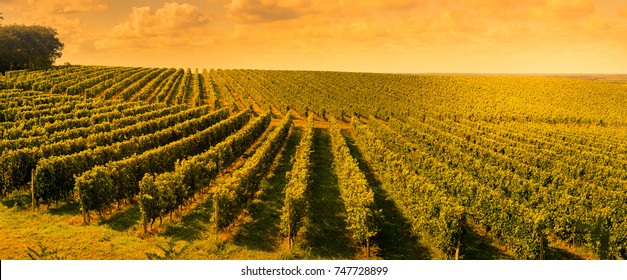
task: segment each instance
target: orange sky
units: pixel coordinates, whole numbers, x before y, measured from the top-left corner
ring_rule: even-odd
[[[65,47],[60,63],[69,62],[73,64],[208,68],[295,69],[382,72],[533,73],[627,73],[627,1],[619,0],[596,1],[590,0],[463,0],[456,1],[410,0],[376,0],[368,1],[346,0],[187,0],[167,1],[145,0],[118,1],[106,0],[0,0],[0,11],[5,19],[2,24],[22,23],[47,25],[56,28]]]

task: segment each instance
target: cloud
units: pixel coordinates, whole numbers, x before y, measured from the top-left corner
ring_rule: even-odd
[[[253,23],[270,22],[284,20],[294,19],[301,16],[294,7],[287,7],[280,4],[285,4],[285,1],[269,0],[232,0],[231,2],[225,5],[229,17],[239,22],[248,23]],[[288,3],[287,4],[293,4],[296,2]]]
[[[208,18],[201,13],[198,8],[189,4],[179,4],[174,1],[169,3],[165,3],[163,7],[158,9],[153,13],[151,7],[133,7],[128,20],[114,27],[113,32],[115,36],[124,37],[139,37],[148,36],[173,35],[186,29],[202,26],[208,24]]]
[[[98,40],[95,44],[98,49],[121,47],[146,48],[155,47],[181,46],[186,44],[193,45],[197,45],[206,42],[207,28],[210,21],[208,16],[206,16],[195,6],[186,3],[180,4],[176,2],[167,2],[164,6],[153,11],[150,7],[133,7],[131,13],[125,21],[117,25],[108,33],[104,39]]]
[[[616,46],[626,41],[619,33],[626,29],[606,14],[607,4],[598,1],[584,0],[467,0],[463,1],[397,0],[372,0],[368,1],[348,0],[323,1],[281,0],[231,1],[225,7],[229,9],[240,7],[240,18],[235,18],[232,13],[230,19],[236,19],[236,25],[227,36],[234,44],[243,43],[256,46],[264,46],[264,50],[278,48],[290,51],[301,49],[320,50],[331,44],[341,49],[369,48],[374,51],[403,50],[422,52],[440,52],[445,49],[451,52],[470,53],[474,52],[499,53],[510,55],[531,50],[539,52],[558,53],[562,50],[588,49],[594,45],[602,49]],[[262,8],[279,7],[291,11],[289,20],[278,20],[285,17],[260,16],[246,19],[242,15],[244,7]]]
[[[528,1],[506,0],[468,0],[456,2],[432,2],[428,5],[420,5],[410,13],[396,12],[397,17],[384,22],[384,17],[377,17],[371,22],[386,24],[391,33],[390,38],[381,40],[406,49],[427,52],[441,52],[445,50],[452,53],[485,52],[513,55],[531,50],[540,53],[557,53],[568,50],[597,48],[602,49],[618,46],[625,36],[616,35],[626,29],[603,11],[608,9],[597,2],[582,0],[569,1],[555,0],[532,0]]]
[[[186,66],[205,64],[214,67],[241,68],[315,68],[363,70],[377,63],[389,71],[399,71],[393,65],[405,65],[408,70],[471,71],[497,69],[503,64],[522,65],[532,71],[547,61],[568,58],[572,64],[557,65],[556,69],[585,60],[604,59],[616,69],[623,69],[627,58],[624,49],[627,37],[627,5],[620,0],[475,0],[453,1],[422,0],[167,0],[171,3],[154,0],[130,1],[96,0],[0,0],[0,11],[6,19],[1,24],[41,24],[56,28],[65,45],[64,58],[71,62],[94,63],[94,59],[106,64],[163,66],[170,65]]]
[[[37,10],[43,11],[47,13],[58,14],[70,14],[88,12],[100,12],[108,10],[108,5],[103,3],[99,0],[77,0],[57,1],[35,0],[27,0],[28,4],[32,7]]]
[[[81,20],[77,18],[59,17],[50,17],[45,19],[45,20],[42,24],[53,27],[57,30],[60,40],[65,44],[63,52],[65,54],[74,54],[83,51],[90,43],[93,39],[93,34],[92,34],[84,29]]]
[[[261,23],[295,19],[298,19],[308,15],[316,15],[336,20],[340,20],[347,17],[356,17],[370,13],[375,14],[385,11],[395,11],[411,9],[427,2],[427,0],[337,0],[333,1],[307,0],[230,0],[226,1],[220,0],[208,0],[209,3],[219,3],[226,2],[224,6],[226,10],[228,17],[240,23]]]
[[[340,21],[344,19],[353,18],[360,18],[364,16],[377,15],[390,12],[409,12],[414,9],[425,5],[428,0],[339,0],[332,1],[308,0],[230,0],[224,5],[228,17],[241,24],[247,24],[264,23],[289,20],[299,19],[306,16],[314,15]],[[222,0],[207,0],[211,3],[218,3]]]

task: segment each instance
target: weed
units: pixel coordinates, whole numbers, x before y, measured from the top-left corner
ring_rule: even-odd
[[[150,260],[173,260],[180,259],[181,256],[184,251],[188,248],[189,244],[184,245],[181,249],[177,250],[176,249],[176,243],[173,239],[169,239],[171,240],[167,243],[167,246],[157,245],[158,248],[162,251],[163,255],[161,255],[153,253],[146,253],[146,257]]]
[[[66,258],[58,255],[58,250],[54,249],[55,250],[49,250],[47,247],[43,246],[41,242],[38,242],[38,250],[32,249],[34,248],[27,247],[27,254],[31,260],[65,260]]]

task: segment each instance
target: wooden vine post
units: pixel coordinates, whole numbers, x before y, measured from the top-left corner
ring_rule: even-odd
[[[34,169],[32,169],[31,172],[31,183],[30,181],[31,189],[31,210],[34,211],[36,206],[35,194],[34,189]]]
[[[219,192],[216,192],[214,195],[214,214],[215,234],[215,240],[216,244],[218,244],[219,238],[218,236],[219,232]]]
[[[140,208],[143,204],[144,206],[142,217],[143,231],[144,235],[148,234],[147,233],[147,221],[148,223],[146,216],[148,216],[144,213],[146,213],[144,201],[144,196],[143,192],[144,192],[142,185],[140,183],[139,194]]]
[[[291,211],[291,204],[288,199],[287,201],[286,199],[287,215],[287,232],[288,246],[291,253],[292,250],[293,244],[292,237],[292,233],[291,235],[292,230]]]
[[[459,237],[458,235],[457,242],[455,250],[455,260],[459,260],[459,255],[461,244],[461,233]]]
[[[371,255],[370,245],[369,228],[370,227],[366,226],[366,244],[367,258],[370,259]]]

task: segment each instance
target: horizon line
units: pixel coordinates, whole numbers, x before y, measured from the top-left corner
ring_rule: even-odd
[[[435,71],[413,72],[380,72],[364,70],[360,71],[342,70],[301,69],[289,68],[282,69],[274,68],[253,68],[255,67],[246,68],[236,67],[238,68],[190,67],[191,66],[184,67],[162,66],[158,67],[154,66],[145,66],[115,65],[93,64],[76,64],[68,63],[72,66],[95,66],[118,67],[158,68],[192,69],[205,69],[209,70],[213,69],[220,70],[249,70],[272,71],[300,71],[323,72],[363,73],[382,74],[395,74],[418,75],[514,75],[518,76],[523,75],[552,75],[561,76],[584,75],[603,75],[618,76],[627,75],[627,72],[622,73],[614,72],[447,72]],[[53,65],[56,66],[66,66],[66,62]]]

